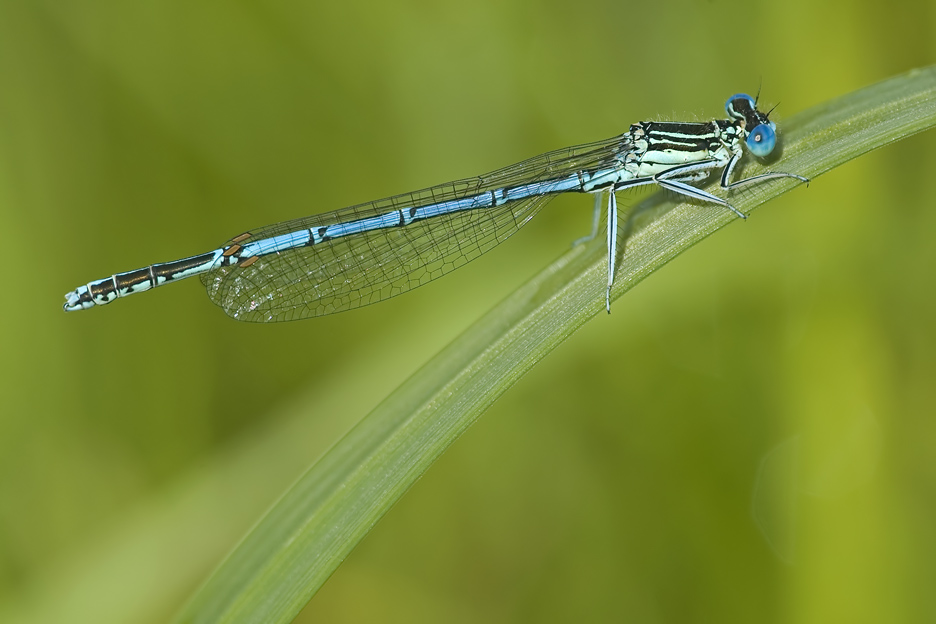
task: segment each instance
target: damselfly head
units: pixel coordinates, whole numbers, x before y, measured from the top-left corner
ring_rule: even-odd
[[[756,100],[749,95],[740,93],[732,96],[726,103],[726,110],[730,118],[739,121],[743,121],[742,128],[746,135],[746,143],[750,151],[757,157],[765,157],[772,152],[776,144],[776,125],[768,119],[768,114],[763,113],[756,108]]]

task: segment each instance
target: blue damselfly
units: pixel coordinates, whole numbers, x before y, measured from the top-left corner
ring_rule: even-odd
[[[380,301],[426,283],[478,257],[520,229],[552,196],[568,192],[596,194],[596,210],[603,194],[607,194],[608,311],[615,270],[618,217],[616,191],[643,185],[655,185],[690,198],[723,206],[745,219],[728,201],[692,184],[704,181],[716,169],[720,169],[720,188],[726,191],[769,179],[792,178],[808,183],[807,177],[774,171],[731,182],[731,175],[743,154],[743,144],[756,158],[770,155],[776,143],[776,126],[747,94],[736,94],[725,103],[729,119],[704,122],[642,122],[632,125],[627,133],[610,139],[554,151],[484,175],[244,232],[213,251],[171,262],[157,264],[90,282],[66,295],[65,311],[86,309],[199,274],[211,299],[234,319],[259,322],[295,320],[352,309]]]

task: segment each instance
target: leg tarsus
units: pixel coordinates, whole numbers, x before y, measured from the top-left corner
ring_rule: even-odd
[[[725,206],[736,215],[743,220],[747,220],[748,216],[738,210],[729,203],[725,202]]]

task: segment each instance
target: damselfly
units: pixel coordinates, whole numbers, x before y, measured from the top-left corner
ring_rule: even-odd
[[[550,152],[488,174],[244,232],[213,251],[171,262],[157,264],[90,282],[66,295],[65,311],[86,309],[199,274],[211,300],[234,319],[258,322],[287,321],[334,313],[378,302],[426,283],[478,257],[520,229],[552,196],[568,192],[596,194],[596,210],[603,194],[607,194],[608,311],[616,264],[618,216],[616,191],[643,185],[656,185],[692,199],[720,205],[745,219],[728,201],[693,185],[706,179],[714,169],[721,169],[720,186],[725,192],[750,184],[778,178],[792,178],[808,183],[807,177],[774,171],[731,182],[731,175],[743,154],[742,144],[756,157],[769,156],[776,144],[776,126],[748,94],[736,94],[725,103],[729,119],[704,122],[639,122],[619,137]]]

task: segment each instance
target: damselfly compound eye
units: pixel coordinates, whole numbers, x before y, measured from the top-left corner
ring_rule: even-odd
[[[749,95],[742,93],[736,93],[727,100],[725,107],[730,118],[737,119],[741,119],[745,117],[744,111],[739,110],[739,106],[736,100],[740,100],[744,101],[748,104],[751,111],[756,110],[756,104],[754,99]]]
[[[758,157],[764,157],[770,154],[774,149],[776,142],[776,133],[771,124],[760,124],[749,133],[746,142],[748,147],[753,154]]]

